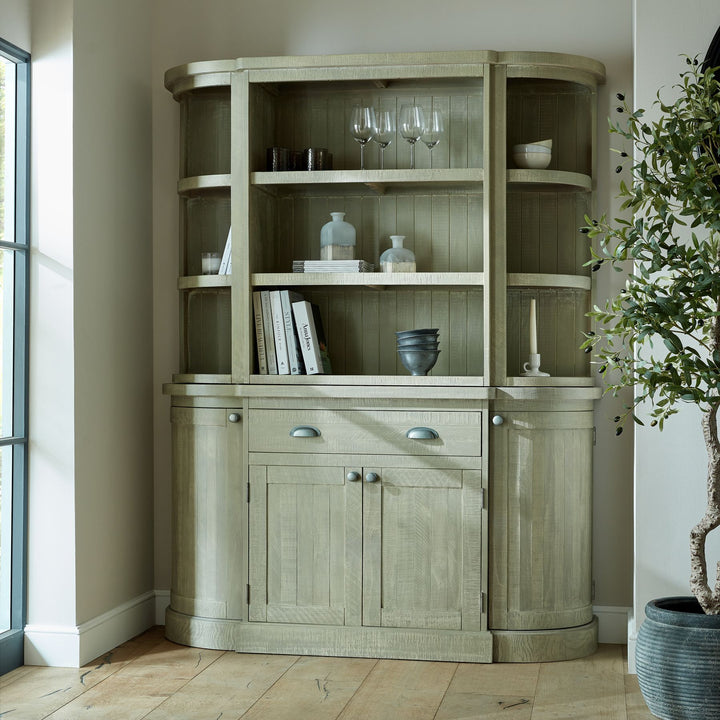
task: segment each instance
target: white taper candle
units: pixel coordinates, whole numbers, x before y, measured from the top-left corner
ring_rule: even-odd
[[[531,297],[530,302],[529,325],[529,350],[530,354],[537,354],[537,335],[536,312],[536,299]]]

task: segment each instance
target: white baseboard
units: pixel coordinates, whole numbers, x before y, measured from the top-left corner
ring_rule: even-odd
[[[25,625],[24,659],[25,665],[33,665],[67,667],[79,667],[155,625],[156,611],[156,591],[149,591],[99,616],[77,626]]]
[[[170,603],[170,590],[155,590],[155,625],[165,626],[165,612]]]
[[[636,674],[636,664],[635,660],[637,637],[637,628],[634,613],[629,614],[627,635],[628,655],[628,674]]]
[[[615,644],[626,644],[628,641],[628,621],[629,615],[632,611],[632,607],[602,606],[593,606],[593,613],[598,619],[598,640],[600,643]]]

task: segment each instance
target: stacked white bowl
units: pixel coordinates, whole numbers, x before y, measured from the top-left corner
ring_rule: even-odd
[[[524,144],[517,144],[512,147],[512,157],[515,164],[518,168],[527,169],[546,169],[550,163],[552,155],[552,140],[543,140],[532,143]]]

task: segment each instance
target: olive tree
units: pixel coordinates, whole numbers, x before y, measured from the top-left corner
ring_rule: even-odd
[[[643,109],[633,110],[621,94],[617,121],[611,119],[609,131],[629,141],[627,150],[618,150],[622,159],[617,172],[630,163],[632,182],[620,182],[619,196],[630,219],[587,218],[583,230],[592,240],[592,269],[596,271],[607,265],[622,272],[630,260],[634,266],[623,289],[602,307],[595,306],[591,314],[597,332],[588,333],[582,347],[594,353],[608,391],[616,393],[622,388],[634,387],[633,400],[616,419],[616,434],[621,434],[627,419],[643,424],[635,409],[641,404],[648,409],[649,424],[661,430],[666,420],[685,402],[699,407],[708,459],[706,511],[690,534],[691,589],[706,614],[720,614],[720,560],[714,590],[708,579],[705,544],[707,535],[720,526],[720,444],[716,419],[720,405],[720,83],[717,69],[703,67],[696,59],[686,58],[687,66],[680,74],[673,101],[664,102],[658,92],[653,119],[646,119]]]

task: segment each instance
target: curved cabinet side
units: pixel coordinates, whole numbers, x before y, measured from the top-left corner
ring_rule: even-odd
[[[494,630],[529,631],[577,628],[591,623],[592,456],[593,412],[567,412],[561,411],[505,412],[505,423],[491,430],[491,582],[490,628]]]
[[[173,465],[172,512],[173,519],[171,609],[187,615],[225,619],[244,619],[247,613],[246,598],[246,543],[247,509],[242,461],[242,422],[229,422],[230,413],[242,414],[239,409],[173,407],[171,412]]]

